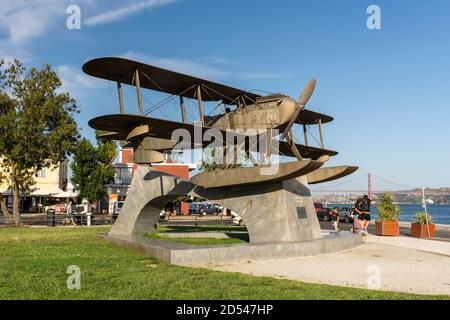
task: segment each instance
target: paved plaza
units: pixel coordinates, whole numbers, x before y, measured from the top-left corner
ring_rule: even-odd
[[[317,283],[392,291],[423,294],[435,294],[450,295],[450,242],[433,241],[403,237],[394,238],[371,236],[368,244],[347,251],[312,257],[304,257],[288,259],[280,259],[261,262],[243,263],[214,266],[218,270],[237,272],[261,276],[270,276],[290,279],[313,283]],[[379,282],[376,281],[379,274]]]

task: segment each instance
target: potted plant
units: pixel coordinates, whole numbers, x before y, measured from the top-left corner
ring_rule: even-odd
[[[424,211],[420,211],[416,213],[415,218],[415,222],[411,223],[411,234],[413,237],[424,238],[434,238],[435,234],[435,224],[432,224],[432,217],[431,215],[427,215]]]
[[[400,213],[400,209],[394,202],[393,196],[391,192],[386,191],[380,199],[380,203],[378,207],[378,219],[375,223],[375,231],[376,235],[383,236],[399,236],[399,229],[398,216]]]

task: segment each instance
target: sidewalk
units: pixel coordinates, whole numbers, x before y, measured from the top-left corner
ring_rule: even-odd
[[[371,236],[368,244],[343,252],[311,257],[275,260],[251,263],[232,264],[216,266],[215,269],[219,270],[237,272],[261,276],[269,276],[313,283],[317,283],[392,291],[423,294],[450,295],[450,244],[447,242],[433,241],[404,237],[391,238]],[[372,287],[374,278],[378,272],[380,281],[379,286]]]
[[[402,236],[398,237],[388,237],[374,236],[372,235],[369,240],[370,243],[378,244],[383,245],[392,246],[420,251],[431,253],[440,254],[450,257],[450,242],[424,239],[409,237]]]

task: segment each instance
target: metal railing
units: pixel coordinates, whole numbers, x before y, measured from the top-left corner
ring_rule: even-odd
[[[38,214],[34,215],[30,214],[21,217],[21,224],[25,226],[46,226],[50,227],[63,226],[75,226],[84,227],[88,226],[88,217],[84,214],[74,214],[70,216],[66,214],[52,214],[50,211],[50,214]],[[157,222],[163,225],[174,226],[179,225],[188,226],[217,225],[233,225],[233,222],[230,216],[219,215],[215,216],[190,215],[188,216],[170,216],[164,219],[160,218]],[[92,226],[112,226],[117,218],[113,216],[102,214],[92,214],[90,224]],[[7,226],[8,222],[0,215],[0,226]]]
[[[45,215],[39,215],[33,216],[29,215],[26,217],[21,217],[21,224],[27,226],[47,226],[51,227],[62,226],[73,226],[86,227],[88,224],[88,217],[83,214],[75,214],[71,216],[64,214],[47,214]],[[91,220],[90,222],[91,226],[113,225],[116,219],[110,215],[95,215],[95,214],[91,216]],[[0,225],[8,225],[8,222],[2,217],[0,220]]]
[[[178,225],[192,225],[196,227],[200,225],[217,224],[225,225],[232,224],[232,220],[230,216],[219,215],[215,216],[205,216],[194,214],[195,215],[183,216],[184,215],[176,216],[169,216],[165,219],[160,219],[159,222],[165,224],[166,222],[168,226],[173,225],[171,226]]]

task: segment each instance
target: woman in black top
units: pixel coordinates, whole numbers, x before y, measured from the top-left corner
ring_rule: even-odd
[[[367,195],[364,196],[359,209],[360,211],[364,216],[364,228],[367,232],[367,229],[371,220],[371,215],[370,211],[371,201]]]

